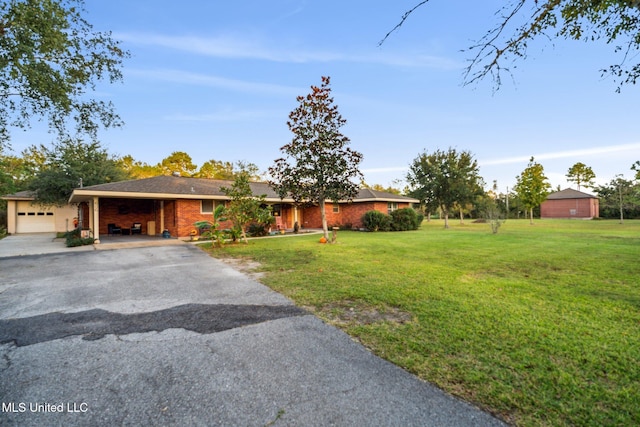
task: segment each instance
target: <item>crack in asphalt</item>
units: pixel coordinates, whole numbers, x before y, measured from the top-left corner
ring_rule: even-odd
[[[305,310],[293,305],[266,305],[187,304],[152,312],[129,314],[115,313],[100,309],[95,309],[72,313],[50,313],[26,318],[8,319],[0,319],[0,344],[13,342],[18,347],[31,345],[71,336],[82,335],[84,340],[96,340],[110,334],[121,335],[154,331],[158,332],[172,328],[180,328],[203,334],[208,334],[282,318],[302,316],[310,314]]]

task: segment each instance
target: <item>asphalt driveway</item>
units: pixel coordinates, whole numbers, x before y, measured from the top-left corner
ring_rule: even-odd
[[[422,426],[485,426],[502,425],[497,419],[426,384],[401,369],[372,355],[348,336],[293,305],[290,301],[191,245],[128,249],[71,251],[27,256],[0,256],[0,424],[27,426],[177,425],[228,426],[369,426],[373,425]]]

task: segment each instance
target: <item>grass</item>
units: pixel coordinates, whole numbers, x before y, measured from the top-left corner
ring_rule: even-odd
[[[394,233],[339,232],[337,245],[320,245],[318,235],[256,240],[247,245],[230,245],[210,251],[216,257],[249,258],[261,263],[262,282],[349,333],[378,355],[453,394],[482,407],[514,425],[530,426],[593,425],[640,425],[640,221],[603,221],[539,220],[532,226],[526,221],[509,220],[495,236],[487,224],[454,225],[445,231],[440,221],[425,222],[419,231]]]

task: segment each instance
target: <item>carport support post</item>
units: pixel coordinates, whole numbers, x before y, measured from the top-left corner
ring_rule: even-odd
[[[93,225],[94,243],[100,243],[99,234],[99,198],[94,196],[92,206],[93,204]]]

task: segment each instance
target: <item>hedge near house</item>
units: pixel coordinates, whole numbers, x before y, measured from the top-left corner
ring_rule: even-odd
[[[381,212],[375,210],[371,210],[364,213],[361,219],[364,227],[367,231],[388,231],[390,228],[390,217]]]
[[[390,216],[391,218],[391,231],[398,231],[417,230],[425,217],[421,214],[418,214],[414,209],[410,208],[404,208],[391,212]]]
[[[417,230],[424,219],[424,215],[417,213],[413,208],[403,208],[392,212],[388,215],[375,210],[365,212],[361,218],[364,228],[368,231],[398,231]]]

